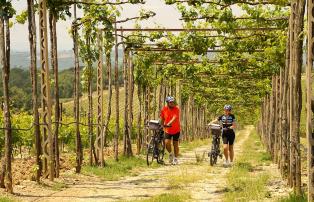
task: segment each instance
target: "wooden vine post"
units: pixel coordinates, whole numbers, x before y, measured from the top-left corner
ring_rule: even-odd
[[[78,38],[78,32],[76,23],[77,19],[76,14],[76,5],[74,5],[74,22],[72,26],[73,43],[74,47],[73,46],[74,56],[74,69],[75,73],[74,82],[74,108],[75,124],[76,144],[76,173],[80,173],[83,159],[82,142],[81,143],[80,126],[79,124],[80,120],[80,115],[79,111],[80,111],[79,107],[80,89],[80,72],[79,59]]]
[[[55,165],[55,175],[58,179],[59,175],[60,166],[59,147],[59,140],[58,136],[59,132],[60,110],[59,91],[59,85],[58,64],[58,58],[57,37],[57,24],[58,12],[57,12],[50,8],[49,17],[50,38],[51,48],[51,52],[50,50],[51,58],[51,64],[54,74],[54,89],[55,101],[54,108],[55,106],[54,121],[55,121],[54,126],[54,143]]]
[[[308,143],[308,152],[307,156],[308,166],[308,202],[314,201],[314,139],[312,129],[312,108],[311,104],[312,100],[312,71],[314,59],[314,12],[313,14],[314,8],[314,0],[309,0],[307,4],[308,32],[308,41],[307,39],[308,45],[307,55],[306,78],[306,132]]]
[[[131,143],[133,132],[133,128],[134,104],[134,71],[133,56],[132,52],[130,50],[128,57],[129,55],[128,64],[129,69],[128,73],[129,93],[128,92],[129,100],[129,114],[129,124],[128,131],[130,148],[129,149],[130,155],[133,155],[133,151],[131,147],[132,145],[132,141]]]
[[[291,179],[290,183],[294,189],[297,195],[301,195],[301,169],[300,146],[300,118],[302,98],[301,89],[301,79],[302,57],[302,49],[303,37],[302,37],[305,7],[305,0],[297,0],[291,2],[291,20],[290,45],[291,54],[290,63],[290,143],[290,175]]]
[[[32,85],[32,106],[33,110],[34,126],[34,130],[36,157],[36,164],[37,168],[36,173],[36,181],[39,182],[42,171],[42,164],[40,156],[42,155],[41,142],[40,130],[39,121],[39,113],[38,109],[39,105],[38,100],[38,89],[37,68],[37,50],[36,45],[37,43],[36,38],[37,40],[36,29],[36,23],[34,5],[34,0],[27,0],[28,6],[28,26],[29,32],[30,54],[31,60],[30,69]]]
[[[118,160],[118,156],[119,150],[118,152],[119,136],[119,128],[120,130],[119,123],[119,79],[118,54],[118,39],[116,26],[118,25],[115,22],[115,69],[115,94],[115,107],[116,112],[115,117],[115,125],[114,144],[114,157],[117,162]]]
[[[8,13],[4,12],[0,19],[0,64],[2,68],[3,94],[3,101],[2,105],[4,123],[3,124],[4,131],[5,147],[5,152],[1,167],[0,180],[0,187],[5,188],[9,193],[13,193],[13,188],[12,165],[12,150],[13,152],[12,143],[12,127],[10,107],[10,94],[9,89],[10,67],[10,36],[9,17]]]
[[[97,135],[95,143],[96,153],[97,159],[99,159],[100,166],[104,168],[104,131],[105,129],[103,125],[104,124],[103,119],[103,47],[102,49],[103,43],[102,44],[103,39],[103,35],[102,30],[98,30],[98,48],[99,54],[97,70]],[[89,157],[92,158],[92,156]]]
[[[51,118],[52,114],[52,107],[50,85],[50,76],[48,60],[49,60],[48,55],[48,50],[47,27],[47,4],[46,0],[39,0],[39,17],[40,47],[41,69],[41,81],[42,103],[42,113],[43,129],[44,133],[43,138],[43,158],[45,163],[44,166],[48,166],[44,170],[44,177],[48,177],[53,182],[55,174],[54,169],[55,169],[54,162],[54,152],[53,141],[52,122]]]
[[[123,51],[123,66],[124,78],[123,76],[124,82],[125,99],[124,122],[124,132],[123,141],[124,145],[123,150],[123,154],[128,157],[133,155],[132,152],[131,141],[131,137],[129,128],[132,127],[130,121],[130,115],[131,117],[130,108],[130,102],[130,98],[129,94],[133,90],[130,90],[132,87],[130,83],[130,79],[129,75],[131,70],[130,69],[130,64],[129,59],[130,61],[130,55],[129,50],[126,50],[124,43],[122,43]],[[123,31],[121,31],[121,41],[123,41]]]

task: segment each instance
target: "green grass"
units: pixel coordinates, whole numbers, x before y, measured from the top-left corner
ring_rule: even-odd
[[[89,175],[95,175],[100,177],[106,180],[119,180],[121,177],[138,175],[143,169],[147,169],[148,167],[146,163],[146,159],[142,157],[132,157],[128,158],[121,155],[118,162],[111,158],[105,161],[106,165],[104,168],[89,166],[83,166],[83,173]],[[180,148],[180,153],[190,151],[200,146],[208,144],[209,146],[209,139],[203,140],[196,140],[190,143],[184,142],[180,143],[181,150]],[[155,168],[160,167],[160,165],[155,162],[148,168]],[[168,156],[168,152],[166,150],[164,159],[167,160]],[[146,150],[143,150],[145,155]]]
[[[290,194],[288,197],[280,199],[279,202],[306,202],[308,201],[306,196],[305,194],[300,196],[296,196],[295,194]]]
[[[229,202],[238,201],[243,201],[260,200],[266,197],[268,193],[267,194],[266,186],[270,177],[268,173],[261,171],[253,172],[258,166],[268,164],[272,161],[271,160],[270,155],[266,153],[263,149],[258,137],[255,131],[250,134],[248,140],[244,144],[243,152],[237,160],[236,164],[232,168],[230,172],[227,176],[228,186],[225,191],[225,201]]]
[[[55,191],[60,191],[64,189],[65,188],[67,188],[67,185],[65,183],[61,182],[56,182],[52,185],[52,189]]]
[[[0,196],[0,202],[13,202],[16,200],[10,199],[12,198]]]
[[[204,179],[204,174],[201,172],[194,172],[189,169],[189,165],[186,166],[181,168],[174,173],[169,174],[168,179],[168,183],[167,187],[170,189],[174,190],[175,189],[182,189],[188,185],[192,183],[194,183],[203,179]]]
[[[184,202],[190,199],[191,198],[189,194],[183,191],[178,191],[174,193],[166,193],[159,195],[153,197],[148,199],[144,199],[128,201],[123,201],[126,202]]]
[[[95,175],[100,177],[104,179],[105,180],[118,180],[123,177],[126,176],[134,176],[139,174],[139,172],[145,168],[147,168],[146,159],[145,159],[138,157],[131,157],[129,158],[121,156],[118,162],[117,162],[113,159],[109,159],[105,162],[106,164],[104,168],[97,167],[85,166],[83,168],[83,173],[89,175]],[[156,163],[155,163],[149,168],[153,167],[154,168],[160,166]]]
[[[201,140],[202,139],[197,139],[191,142],[181,142],[180,145],[180,153],[184,153],[185,152],[190,151],[198,147],[200,147],[206,145],[210,146],[210,141],[209,139],[205,139]]]

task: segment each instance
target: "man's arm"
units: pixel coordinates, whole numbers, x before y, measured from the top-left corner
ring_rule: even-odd
[[[173,122],[177,119],[177,116],[175,114],[173,117],[166,125],[171,126]]]

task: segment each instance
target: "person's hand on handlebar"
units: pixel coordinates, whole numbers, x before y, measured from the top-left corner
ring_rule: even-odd
[[[170,123],[166,124],[162,127],[167,128],[172,127],[172,124],[168,124]]]

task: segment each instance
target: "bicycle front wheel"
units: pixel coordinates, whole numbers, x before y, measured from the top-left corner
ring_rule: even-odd
[[[159,149],[157,161],[159,164],[163,164],[165,162],[163,161],[165,150],[165,142],[166,141],[162,140],[159,145],[158,148],[159,146],[158,151]]]
[[[146,157],[147,165],[149,166],[153,163],[154,157],[154,143],[153,138],[152,138],[147,146],[147,152]]]

